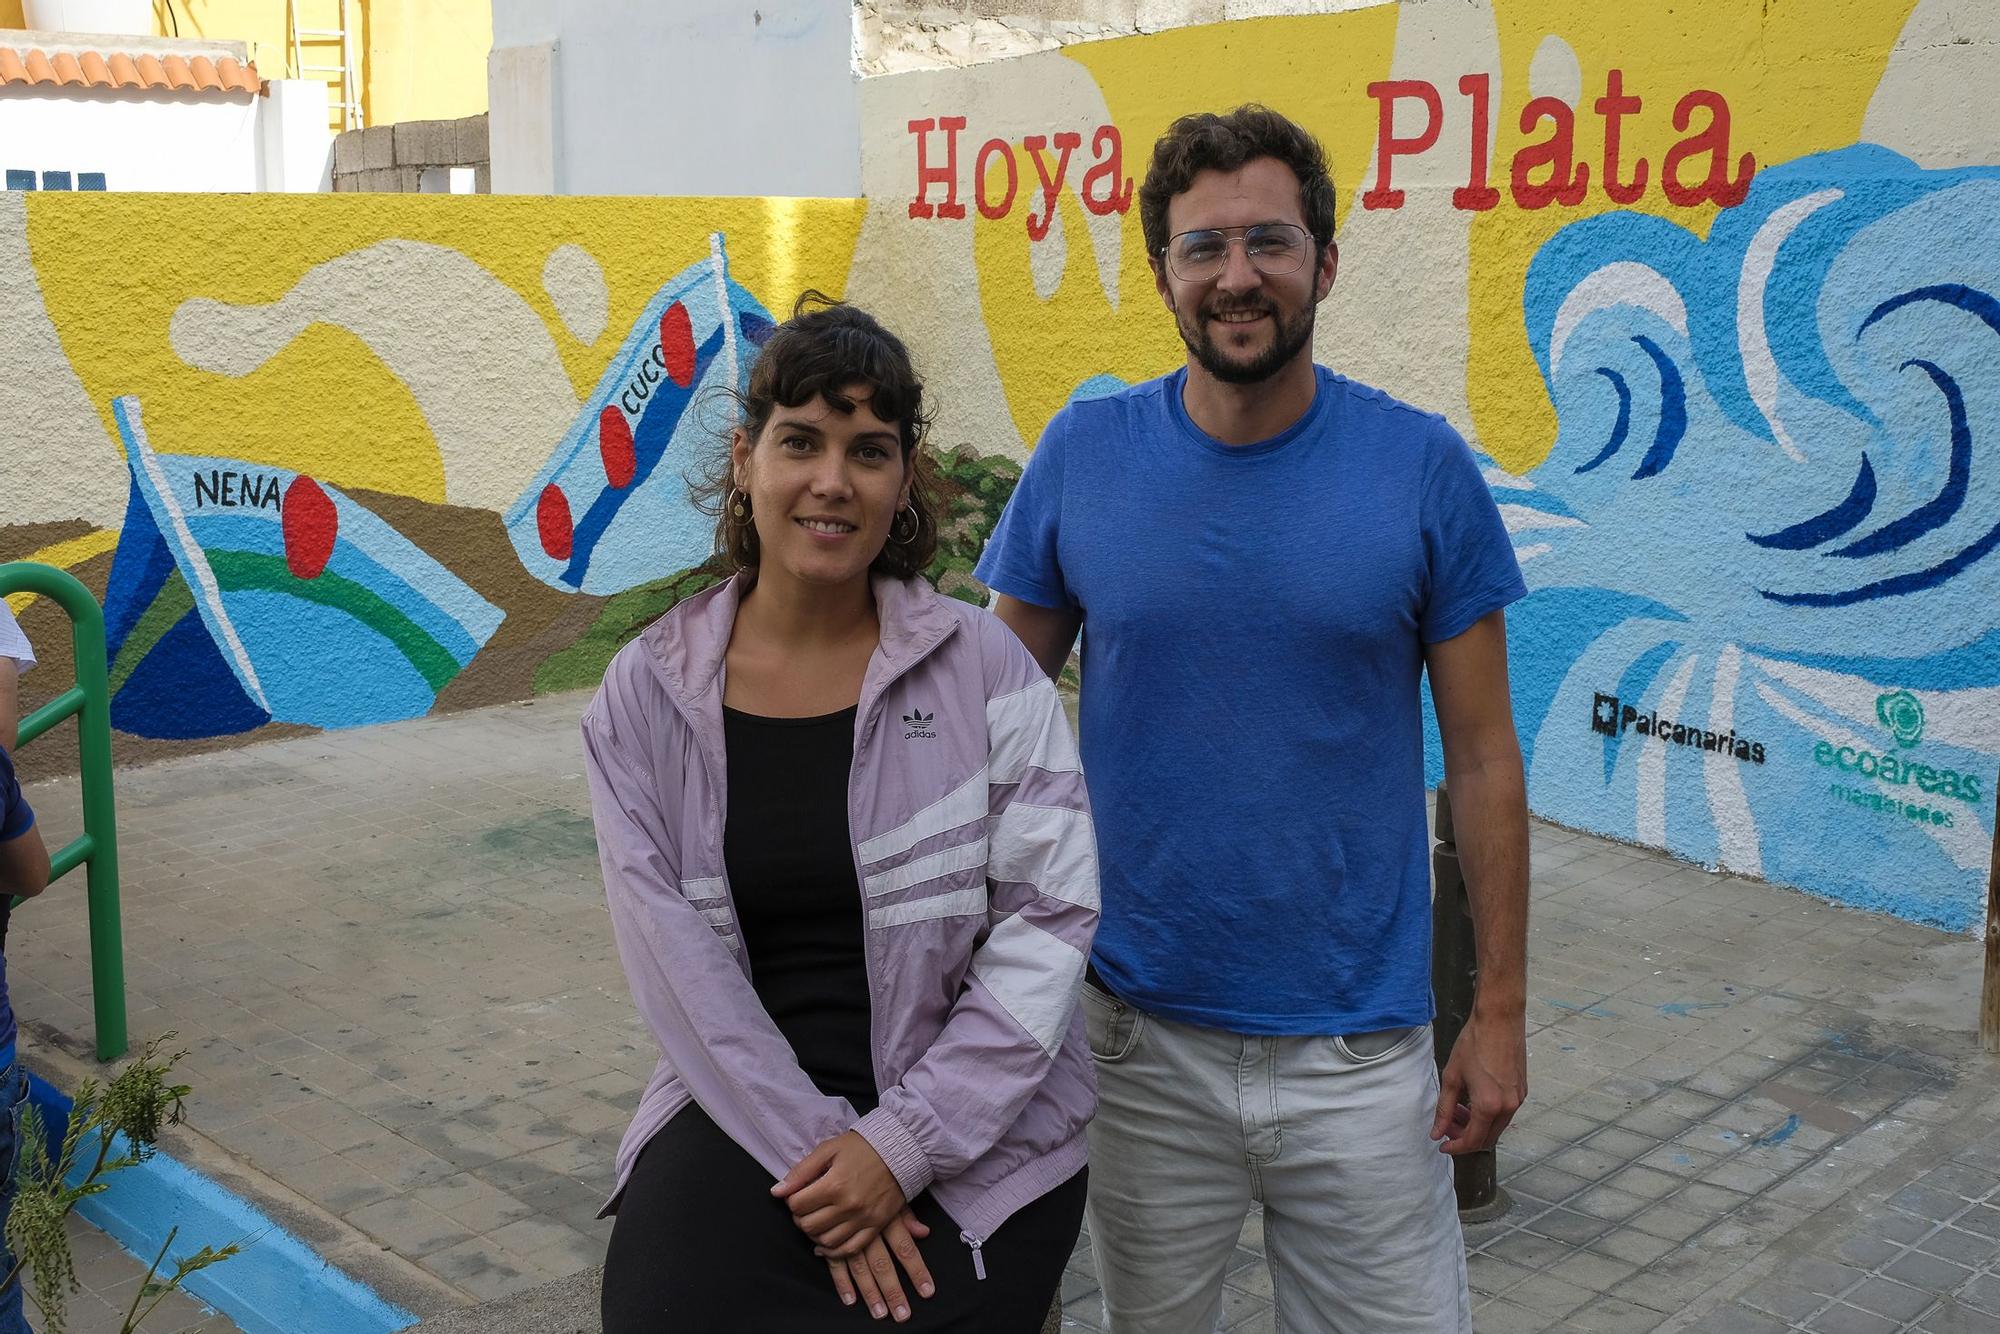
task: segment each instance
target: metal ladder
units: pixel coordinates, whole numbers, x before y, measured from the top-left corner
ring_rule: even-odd
[[[75,684],[19,723],[18,746],[23,748],[72,714],[77,718],[84,834],[52,855],[51,883],[83,864],[86,868],[86,891],[97,1058],[102,1062],[116,1059],[128,1050],[116,814],[112,770],[104,619],[100,605],[84,585],[63,570],[31,562],[0,563],[0,597],[25,592],[48,598],[65,610],[71,622]]]
[[[351,130],[363,127],[363,115],[354,57],[353,30],[349,17],[350,0],[338,0],[338,26],[330,29],[302,28],[299,23],[298,0],[287,0],[287,17],[290,36],[291,65],[300,78],[318,76],[331,85],[338,76],[338,95],[331,108],[336,118],[335,130]],[[305,63],[305,47],[329,45],[338,42],[341,62],[337,65]]]

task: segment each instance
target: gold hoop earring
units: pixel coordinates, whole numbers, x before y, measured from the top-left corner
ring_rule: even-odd
[[[728,512],[733,522],[738,526],[746,525],[750,519],[750,511],[747,501],[747,496],[733,485],[729,491],[727,499]]]
[[[890,534],[890,540],[897,545],[907,545],[914,541],[920,532],[922,520],[920,515],[913,505],[906,502],[893,523]],[[896,529],[906,511],[910,519],[907,535],[897,536]]]

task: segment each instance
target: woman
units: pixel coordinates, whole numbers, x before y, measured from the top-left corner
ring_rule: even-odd
[[[678,605],[616,656],[582,726],[613,931],[635,999],[664,1053],[621,1146],[601,1304],[606,1333],[847,1330],[886,1316],[913,1329],[1025,1334],[1039,1329],[1079,1230],[1084,1201],[1085,1129],[1096,1095],[1077,999],[1098,908],[1095,850],[1075,747],[1053,686],[1007,629],[984,612],[939,595],[917,576],[934,553],[938,527],[926,484],[922,390],[903,345],[867,314],[809,292],[761,351],[725,458],[699,496],[718,509],[717,546],[735,577]]]

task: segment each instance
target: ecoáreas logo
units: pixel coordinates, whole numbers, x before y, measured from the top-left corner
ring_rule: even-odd
[[[1899,755],[1885,747],[1885,753],[1857,746],[1837,746],[1824,740],[1815,743],[1813,755],[1818,764],[1888,784],[1913,785],[1924,793],[1944,796],[1971,804],[1983,801],[1979,776],[1921,763],[1915,756]],[[1922,702],[1907,689],[1881,693],[1876,702],[1877,719],[1890,734],[1895,748],[1908,750],[1920,742],[1926,725]]]
[[[1876,715],[1883,725],[1890,730],[1900,747],[1913,747],[1921,740],[1924,724],[1924,712],[1921,702],[1907,690],[1897,690],[1879,695],[1876,704]]]

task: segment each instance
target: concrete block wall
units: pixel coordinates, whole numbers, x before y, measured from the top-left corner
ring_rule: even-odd
[[[411,121],[347,131],[335,138],[332,188],[338,192],[441,193],[490,193],[490,156],[487,114],[456,119]]]

